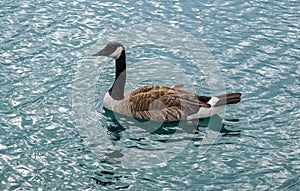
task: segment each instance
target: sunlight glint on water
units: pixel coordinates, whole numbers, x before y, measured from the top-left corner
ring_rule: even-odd
[[[9,1],[5,0],[0,2],[0,184],[0,190],[113,190],[117,189],[132,190],[230,190],[299,190],[299,118],[299,74],[299,44],[299,0],[276,1],[230,1],[226,2],[214,1],[160,1],[150,2],[126,0],[122,1],[40,1]],[[191,134],[191,129],[174,128],[155,130],[138,128],[127,120],[121,121],[132,127],[125,130],[116,126],[102,114],[102,98],[112,81],[114,72],[111,59],[93,59],[90,55],[111,40],[121,41],[127,48],[129,77],[127,91],[144,84],[157,83],[173,84],[184,80],[187,89],[206,95],[225,92],[238,91],[243,93],[242,103],[227,107],[223,117],[226,129],[241,130],[238,136],[217,134],[215,143],[203,146],[202,142],[212,131],[202,127],[198,135]],[[149,149],[162,149],[163,153],[176,157],[157,160],[158,166],[152,167],[146,157],[142,168],[130,168],[126,166],[134,162],[130,155],[122,160],[125,150],[144,152],[156,159]],[[208,52],[213,58],[204,58],[200,69],[194,67],[198,61],[187,51],[200,48],[192,45],[198,42],[202,43]],[[222,78],[210,78],[215,72],[207,73],[212,61],[217,64]],[[165,26],[164,30],[152,32],[140,33],[147,25]],[[151,78],[160,62],[163,78],[158,76]],[[172,77],[166,77],[171,63],[174,69]],[[212,85],[215,79],[222,80],[221,87]],[[163,133],[177,132],[172,135],[154,134],[153,131]],[[78,124],[86,128],[88,134],[83,134]],[[171,144],[180,149],[167,149],[166,145]],[[186,32],[171,35],[173,29]],[[74,90],[87,90],[82,94],[74,94]],[[141,26],[136,30],[126,30],[133,26]],[[182,35],[176,40],[169,40],[176,35]],[[139,73],[150,79],[141,80]],[[178,73],[185,73],[184,77],[178,78]],[[106,66],[98,67],[101,60]],[[101,127],[109,124],[113,129]],[[82,72],[82,78],[78,78],[78,72]],[[85,103],[91,104],[87,111]],[[95,154],[95,147],[101,153]],[[118,31],[126,32],[119,36]],[[187,46],[182,46],[181,42],[185,42]],[[110,147],[113,141],[116,147]],[[170,36],[162,36],[169,32]],[[83,99],[92,96],[89,100]],[[180,154],[174,151],[181,150]]]

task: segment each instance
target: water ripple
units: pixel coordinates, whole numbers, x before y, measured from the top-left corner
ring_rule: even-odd
[[[0,1],[0,164],[1,190],[111,190],[115,189],[142,190],[146,188],[150,190],[164,189],[169,190],[270,190],[274,189],[299,190],[299,121],[300,117],[299,106],[300,45],[299,38],[299,0],[277,1],[231,1],[226,2],[214,1],[160,1],[152,2],[127,0],[94,2],[86,0],[72,2],[55,0],[39,2],[28,0],[24,1]],[[175,128],[162,131],[179,131],[176,136],[152,134],[136,127],[129,128],[106,136],[115,141],[119,148],[130,151],[138,150],[147,152],[146,158],[160,149],[167,153],[165,139],[174,141],[173,147],[185,143],[185,149],[173,159],[154,168],[129,168],[119,163],[123,153],[119,150],[106,150],[110,155],[105,160],[92,152],[83,142],[84,136],[79,133],[75,123],[72,101],[72,88],[78,60],[86,59],[98,39],[102,45],[110,39],[103,39],[123,28],[137,24],[141,25],[155,23],[180,29],[200,39],[209,48],[214,59],[218,62],[227,91],[242,91],[244,100],[237,106],[228,107],[227,117],[241,119],[232,126],[243,131],[237,136],[220,136],[214,145],[199,145],[199,141],[208,134],[210,130],[204,130],[197,136]],[[128,89],[134,88],[137,79],[141,84],[168,82],[170,86],[182,80],[176,77],[179,73],[186,73],[187,88],[203,93],[211,93],[209,88],[201,89],[208,84],[207,75],[194,68],[192,62],[179,51],[174,51],[169,45],[179,46],[167,36],[149,39],[150,34],[129,31],[126,39],[115,39],[128,42],[128,57],[132,65]],[[105,78],[100,78],[95,86],[99,103],[96,107],[100,112],[102,95],[109,87],[114,76],[108,74]],[[164,76],[167,76],[169,68],[174,68],[174,76],[169,78],[152,78],[159,60]],[[104,145],[96,145],[104,137],[99,134],[91,144],[101,149]],[[145,42],[139,45],[131,36],[137,36]],[[95,135],[98,131],[92,124],[86,124]],[[106,67],[102,72],[113,73],[113,67]],[[111,123],[105,119],[98,116],[101,123]],[[204,155],[202,151],[204,147],[210,148]],[[186,42],[191,39],[186,36],[181,39]],[[95,116],[83,116],[93,121]],[[109,129],[104,129],[105,133],[110,133]],[[150,78],[142,80],[143,76]]]

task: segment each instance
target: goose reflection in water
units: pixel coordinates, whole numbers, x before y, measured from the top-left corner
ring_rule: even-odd
[[[231,128],[232,125],[224,124],[223,121],[233,123],[237,123],[240,121],[237,119],[226,119],[224,120],[217,114],[207,118],[197,120],[176,122],[166,122],[162,123],[149,120],[140,119],[136,119],[129,117],[117,114],[107,109],[103,108],[104,110],[103,114],[106,118],[104,124],[105,128],[107,128],[108,134],[117,135],[118,139],[120,139],[120,133],[124,131],[131,126],[136,126],[151,134],[171,135],[177,132],[185,132],[189,134],[198,134],[202,128],[206,128],[213,131],[219,132],[223,134],[223,136],[232,135],[239,135],[241,130],[237,129]]]

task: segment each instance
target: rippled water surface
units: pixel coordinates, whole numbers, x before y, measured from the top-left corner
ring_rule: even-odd
[[[5,0],[0,2],[0,171],[0,190],[88,190],[271,190],[275,189],[300,190],[300,149],[299,144],[300,100],[300,37],[300,2],[295,0],[277,1],[159,1],[155,2],[126,0],[122,1],[42,1],[13,1]],[[238,133],[218,133],[222,119],[217,117],[201,123],[197,135],[193,128],[196,124],[179,124],[157,128],[161,125],[134,121],[118,116],[114,119],[104,114],[102,99],[114,78],[114,61],[104,58],[91,58],[91,54],[112,40],[119,41],[126,46],[128,65],[128,79],[126,91],[145,84],[161,84],[172,85],[185,82],[185,88],[202,94],[214,94],[237,91],[243,93],[242,103],[226,107],[222,115],[224,128],[242,131]]]

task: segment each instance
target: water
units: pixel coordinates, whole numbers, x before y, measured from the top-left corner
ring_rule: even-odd
[[[169,1],[149,2],[124,0],[120,2],[98,2],[86,0],[78,2],[60,1],[0,1],[0,8],[0,65],[0,96],[0,190],[112,190],[116,189],[135,190],[268,190],[276,189],[299,190],[299,173],[300,169],[299,156],[299,83],[300,65],[299,18],[299,2],[290,0],[273,2],[265,1],[236,2],[210,1]],[[113,79],[113,67],[109,59],[95,59],[88,56],[110,40],[119,38],[127,46],[129,78],[127,91],[138,85],[157,83],[172,85],[184,80],[187,89],[205,94],[238,91],[244,94],[241,104],[227,107],[222,116],[226,119],[238,119],[239,122],[226,121],[226,127],[241,130],[238,136],[226,136],[206,128],[200,128],[200,133],[196,135],[189,130],[173,127],[175,134],[166,133],[158,134],[150,130],[140,128],[125,119],[120,119],[122,123],[130,123],[118,132],[113,128],[116,124],[102,114],[102,97]],[[136,28],[142,26],[169,30],[157,30],[143,34],[128,30],[144,31],[144,27]],[[91,104],[90,110],[81,110],[80,103]],[[164,71],[152,78],[157,71],[158,65]],[[82,96],[77,96],[82,90],[86,90]],[[201,59],[195,60],[198,52]],[[157,153],[163,157],[157,159]],[[99,62],[105,63],[100,68]],[[133,166],[135,159],[138,166]],[[180,37],[175,41],[176,34]],[[193,52],[188,50],[202,50]],[[217,64],[218,68],[211,67]],[[174,70],[168,71],[171,66]]]

